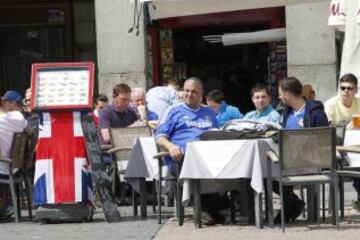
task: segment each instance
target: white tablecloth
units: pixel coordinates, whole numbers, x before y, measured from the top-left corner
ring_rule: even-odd
[[[153,159],[153,157],[157,152],[155,141],[153,137],[139,137],[136,141],[131,153],[129,161],[126,169],[125,178],[134,189],[139,192],[138,179],[141,178],[145,178],[149,180],[157,179],[159,171],[158,167],[158,163],[156,159]]]
[[[345,134],[344,145],[359,145],[360,143],[360,130],[347,130]],[[349,165],[352,167],[360,167],[360,154],[350,153],[348,154],[349,160]]]
[[[243,178],[247,178],[251,179],[251,186],[256,192],[260,193],[264,191],[263,179],[266,175],[266,151],[271,150],[278,152],[277,146],[272,139],[254,139],[250,140],[233,140],[211,141],[199,141],[188,143],[180,176],[180,178],[183,183],[183,203],[187,203],[191,196],[190,179],[201,179],[201,193],[220,192],[236,188],[238,183],[235,179]],[[232,179],[233,181],[219,181],[219,179],[228,180]]]

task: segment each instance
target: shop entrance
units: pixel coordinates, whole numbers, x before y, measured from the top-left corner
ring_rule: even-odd
[[[277,105],[277,81],[287,75],[286,54],[286,41],[274,42],[266,42],[226,46],[222,42],[212,43],[205,40],[203,36],[221,36],[227,33],[246,33],[285,27],[285,8],[268,8],[219,13],[215,13],[162,19],[154,23],[155,28],[150,29],[152,43],[160,43],[152,45],[153,81],[156,84],[166,83],[170,78],[183,79],[192,76],[200,77],[204,82],[205,92],[215,89],[220,89],[224,92],[227,102],[238,107],[243,114],[254,108],[250,96],[251,87],[256,83],[266,83],[269,87],[272,99],[272,105]],[[158,30],[159,35],[153,34],[154,29]]]
[[[250,97],[250,91],[252,86],[258,82],[268,83],[268,67],[269,47],[269,43],[263,43],[229,46],[225,46],[221,43],[211,43],[204,41],[203,36],[212,35],[220,35],[224,33],[239,32],[249,32],[267,28],[267,26],[258,25],[249,27],[244,26],[240,27],[224,27],[176,29],[173,31],[174,51],[174,59],[175,65],[186,65],[186,76],[196,76],[203,80],[206,93],[207,92],[214,89],[220,89],[224,92],[227,102],[232,105],[238,106],[242,113],[245,113],[253,108]]]

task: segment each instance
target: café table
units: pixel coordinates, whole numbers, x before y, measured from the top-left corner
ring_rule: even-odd
[[[125,173],[124,179],[130,184],[133,189],[140,194],[141,217],[146,217],[146,181],[153,181],[158,179],[159,175],[159,170],[158,161],[152,157],[157,154],[157,149],[154,137],[139,137],[136,141],[132,149]],[[166,166],[162,169],[163,171],[163,175],[166,176],[168,172]],[[169,190],[167,185],[163,185],[163,193]]]
[[[180,175],[180,180],[183,185],[182,203],[186,206],[193,195],[195,223],[196,227],[201,227],[201,209],[200,194],[206,193],[223,192],[235,189],[239,186],[238,180],[242,178],[246,178],[250,179],[250,184],[254,191],[256,227],[262,228],[261,215],[261,195],[264,190],[264,184],[263,179],[266,175],[266,151],[273,150],[278,153],[278,148],[276,143],[271,139],[262,139],[240,140],[197,141],[188,143]],[[276,173],[276,169],[272,170]]]
[[[344,146],[351,145],[356,145],[360,144],[360,130],[355,130],[346,130],[345,134],[344,145]],[[360,167],[360,154],[352,153],[348,153],[348,162],[350,167]]]

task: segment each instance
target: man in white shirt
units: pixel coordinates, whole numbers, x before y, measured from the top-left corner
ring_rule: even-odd
[[[327,115],[329,120],[333,124],[338,124],[344,121],[347,125],[347,129],[354,128],[352,120],[353,115],[360,114],[360,99],[354,96],[358,91],[358,80],[355,75],[351,74],[344,74],[340,79],[339,84],[340,94],[330,99],[325,102],[325,111]],[[357,199],[352,204],[355,209],[360,210],[360,178],[353,178],[353,185],[357,193]]]
[[[1,156],[5,157],[9,157],[10,151],[13,135],[16,132],[21,132],[26,128],[27,122],[24,117],[21,111],[22,98],[20,94],[14,91],[7,91],[2,98],[2,102],[4,109],[6,113],[0,116],[0,146]],[[8,174],[8,170],[4,170],[4,169],[0,163],[0,174]]]
[[[158,115],[159,119],[163,113],[168,107],[173,105],[178,101],[177,96],[177,92],[180,87],[180,81],[176,80],[169,80],[169,82],[167,86],[157,86],[152,88],[147,91],[146,98],[147,106],[150,111],[154,112]]]
[[[342,122],[346,122],[348,128],[353,128],[352,120],[353,114],[360,114],[360,99],[355,96],[358,91],[358,81],[355,75],[351,74],[344,74],[340,79],[339,83],[339,87],[340,91],[338,95],[330,99],[325,102],[325,111],[328,117],[329,121],[333,124],[337,124]]]
[[[18,92],[14,91],[7,91],[2,98],[2,104],[6,114],[0,116],[0,157],[9,157],[14,132],[20,132],[24,131],[25,127],[27,126],[27,122],[21,112],[22,97]],[[13,209],[8,200],[8,189],[2,188],[0,192],[0,219],[7,219],[13,215]],[[9,172],[8,165],[4,163],[0,162],[0,178],[7,178]]]

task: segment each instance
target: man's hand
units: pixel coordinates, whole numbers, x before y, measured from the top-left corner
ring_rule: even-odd
[[[169,154],[174,161],[179,161],[183,160],[184,153],[183,153],[182,149],[178,146],[169,141],[165,136],[159,136],[161,137],[157,138],[157,145],[158,143],[162,150],[163,149],[169,152]]]
[[[152,121],[148,121],[148,123],[147,123],[150,128],[152,129],[156,129],[157,125],[158,125],[159,121],[155,120],[150,120]]]
[[[177,146],[178,145],[172,144],[168,149],[170,155],[174,161],[181,161],[183,158],[183,154],[182,150]]]
[[[146,107],[143,105],[139,105],[138,107],[137,105],[137,110],[140,116],[141,120],[146,120],[147,118]]]

